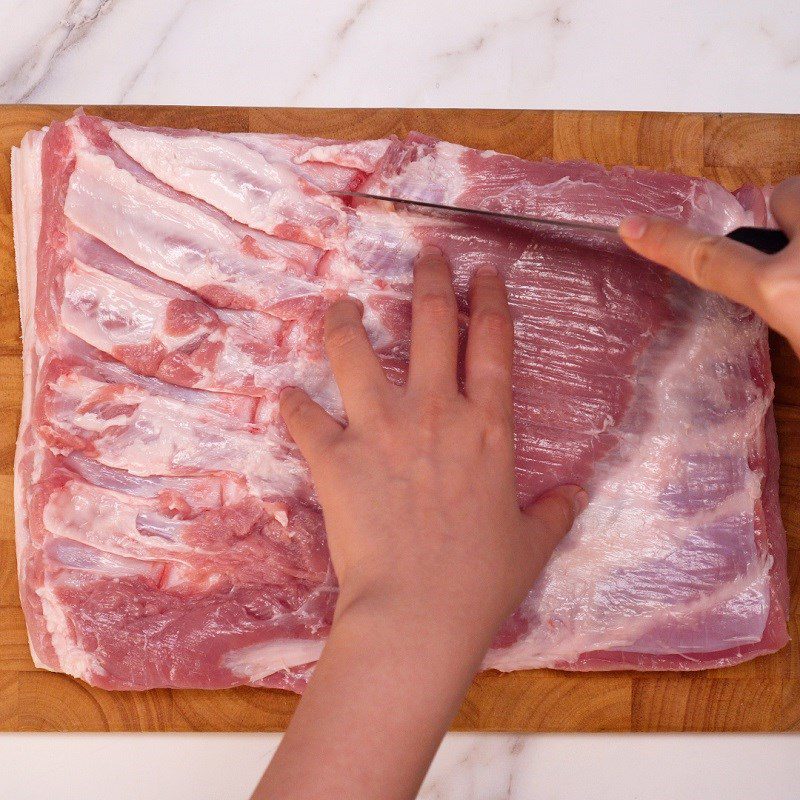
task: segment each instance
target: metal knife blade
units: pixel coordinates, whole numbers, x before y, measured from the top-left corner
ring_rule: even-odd
[[[618,229],[613,226],[604,225],[573,219],[568,220],[548,218],[522,214],[516,214],[443,204],[353,191],[330,191],[334,196],[360,198],[385,202],[458,215],[474,215],[503,222],[523,223],[532,227],[543,226],[558,229],[576,230],[619,238]],[[723,234],[728,238],[746,245],[766,254],[776,254],[789,245],[788,236],[780,229],[750,226],[742,226]]]
[[[330,194],[341,197],[349,197],[387,202],[459,215],[475,215],[500,221],[524,223],[534,226],[547,226],[564,229],[579,230],[617,236],[617,228],[615,227],[576,220],[566,220],[547,218],[529,215],[493,211],[482,209],[442,204],[405,198],[393,197],[370,193],[351,191],[329,191]]]

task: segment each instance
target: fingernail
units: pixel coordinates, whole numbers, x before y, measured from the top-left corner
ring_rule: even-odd
[[[626,218],[619,226],[619,232],[620,236],[626,239],[634,240],[642,238],[646,231],[648,224],[647,218],[637,215]]]
[[[442,250],[433,245],[427,244],[422,246],[417,255],[416,260],[417,263],[423,260],[434,258],[439,258],[443,257]]]
[[[581,488],[574,494],[572,499],[573,509],[576,516],[583,512],[587,507],[589,503],[589,497],[587,492]]]
[[[498,271],[494,266],[485,264],[478,267],[474,272],[474,276],[498,276]]]

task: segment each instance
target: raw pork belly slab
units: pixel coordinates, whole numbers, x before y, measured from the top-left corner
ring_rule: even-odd
[[[336,415],[343,412],[321,345],[320,323],[326,304],[346,291],[364,301],[368,332],[392,381],[405,379],[412,263],[422,243],[437,243],[451,259],[461,303],[474,268],[489,263],[501,272],[509,289],[517,338],[515,374],[517,462],[521,503],[566,480],[587,486],[592,500],[519,610],[504,626],[485,662],[486,668],[693,669],[727,665],[777,650],[787,642],[785,541],[778,506],[778,460],[771,406],[773,389],[764,324],[745,309],[692,287],[611,243],[413,214],[370,203],[346,203],[329,192],[359,189],[425,200],[612,223],[633,212],[657,212],[714,233],[764,219],[763,197],[750,189],[735,196],[704,179],[580,163],[531,162],[422,137],[357,142],[315,140],[289,136],[150,129],[80,115],[27,135],[13,155],[14,222],[24,348],[25,391],[16,462],[17,551],[21,594],[35,664],[108,688],[268,686],[302,690],[330,628],[336,593],[320,511],[303,461],[276,413],[282,386],[300,384]]]

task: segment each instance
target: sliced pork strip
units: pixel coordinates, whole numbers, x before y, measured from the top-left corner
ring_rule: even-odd
[[[38,241],[42,224],[42,151],[44,132],[37,131],[26,134],[19,148],[12,151],[11,165],[12,177],[12,200],[14,212],[14,246],[19,294],[21,331],[27,342],[36,338],[35,313],[38,280],[37,269]],[[25,483],[30,480],[32,459],[28,457],[32,444],[30,430],[34,391],[40,348],[32,345],[23,361],[23,393],[19,434],[19,446],[16,451],[14,466],[15,497],[25,497]],[[28,529],[27,510],[24,503],[15,503],[16,552],[20,570],[24,569],[21,555],[28,542]]]
[[[314,284],[290,273],[291,265],[281,259],[272,257],[258,258],[244,252],[242,241],[227,228],[192,207],[173,200],[141,184],[129,173],[116,167],[111,158],[79,151],[63,209],[75,225],[99,239],[135,263],[152,271],[161,277],[187,287],[213,304],[235,308],[270,308],[289,300],[317,295]]]
[[[580,219],[598,224],[613,224],[634,213],[651,213],[654,208],[661,214],[709,232],[727,231],[742,224],[752,224],[753,217],[732,194],[710,180],[620,166],[609,170],[586,161],[558,162],[546,160],[535,162],[491,151],[480,151],[413,133],[407,139],[390,147],[381,165],[362,187],[363,191],[508,213],[528,214],[556,219]]]
[[[108,121],[84,114],[78,114],[66,123],[73,137],[75,151],[105,156],[111,159],[116,167],[131,174],[140,184],[165,197],[183,204],[210,218],[227,229],[242,241],[242,246],[247,252],[265,258],[283,260],[301,273],[313,275],[321,254],[318,248],[285,238],[274,237],[254,228],[237,222],[220,210],[197,197],[179,191],[159,180],[126,153],[111,138],[109,132],[114,125]],[[171,132],[192,135],[191,131]],[[163,132],[168,129],[154,129]]]
[[[257,487],[278,497],[308,492],[309,481],[306,467],[286,441],[263,425],[243,423],[212,411],[198,408],[167,396],[154,395],[136,386],[102,383],[77,371],[65,370],[48,383],[43,395],[44,418],[39,432],[53,448],[83,451],[110,467],[120,468],[139,475],[183,475],[206,471],[228,471],[241,473]],[[54,374],[58,371],[57,365],[52,365]]]
[[[79,479],[71,479],[51,493],[43,512],[43,520],[47,529],[61,540],[79,542],[99,552],[142,561],[156,561],[168,570],[168,587],[175,592],[193,587],[220,588],[233,585],[279,585],[297,580],[316,585],[324,580],[329,568],[320,513],[297,506],[283,519],[275,516],[277,508],[250,495],[238,502],[201,512],[184,519],[166,513],[159,499],[131,498],[119,492],[95,486]],[[94,572],[104,574],[100,564]],[[224,558],[225,568],[220,567],[220,558]]]
[[[256,151],[231,139],[203,134],[177,137],[140,129],[117,127],[110,129],[110,136],[124,151],[160,180],[180,191],[199,198],[220,209],[233,219],[269,234],[320,247],[341,237],[346,223],[346,215],[342,202],[302,179],[285,164],[269,161]]]
[[[67,269],[61,315],[66,330],[142,374],[154,376],[174,384],[218,391],[276,395],[286,385],[300,386],[331,405],[337,396],[318,338],[312,339],[299,327],[267,315],[258,315],[252,320],[245,314],[231,312],[220,314],[200,301],[169,297],[149,292],[76,261]]]

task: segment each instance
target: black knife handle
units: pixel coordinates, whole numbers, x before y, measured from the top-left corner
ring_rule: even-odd
[[[736,229],[726,234],[727,238],[740,242],[756,249],[766,254],[775,254],[784,249],[789,244],[789,239],[782,230],[743,226]]]

